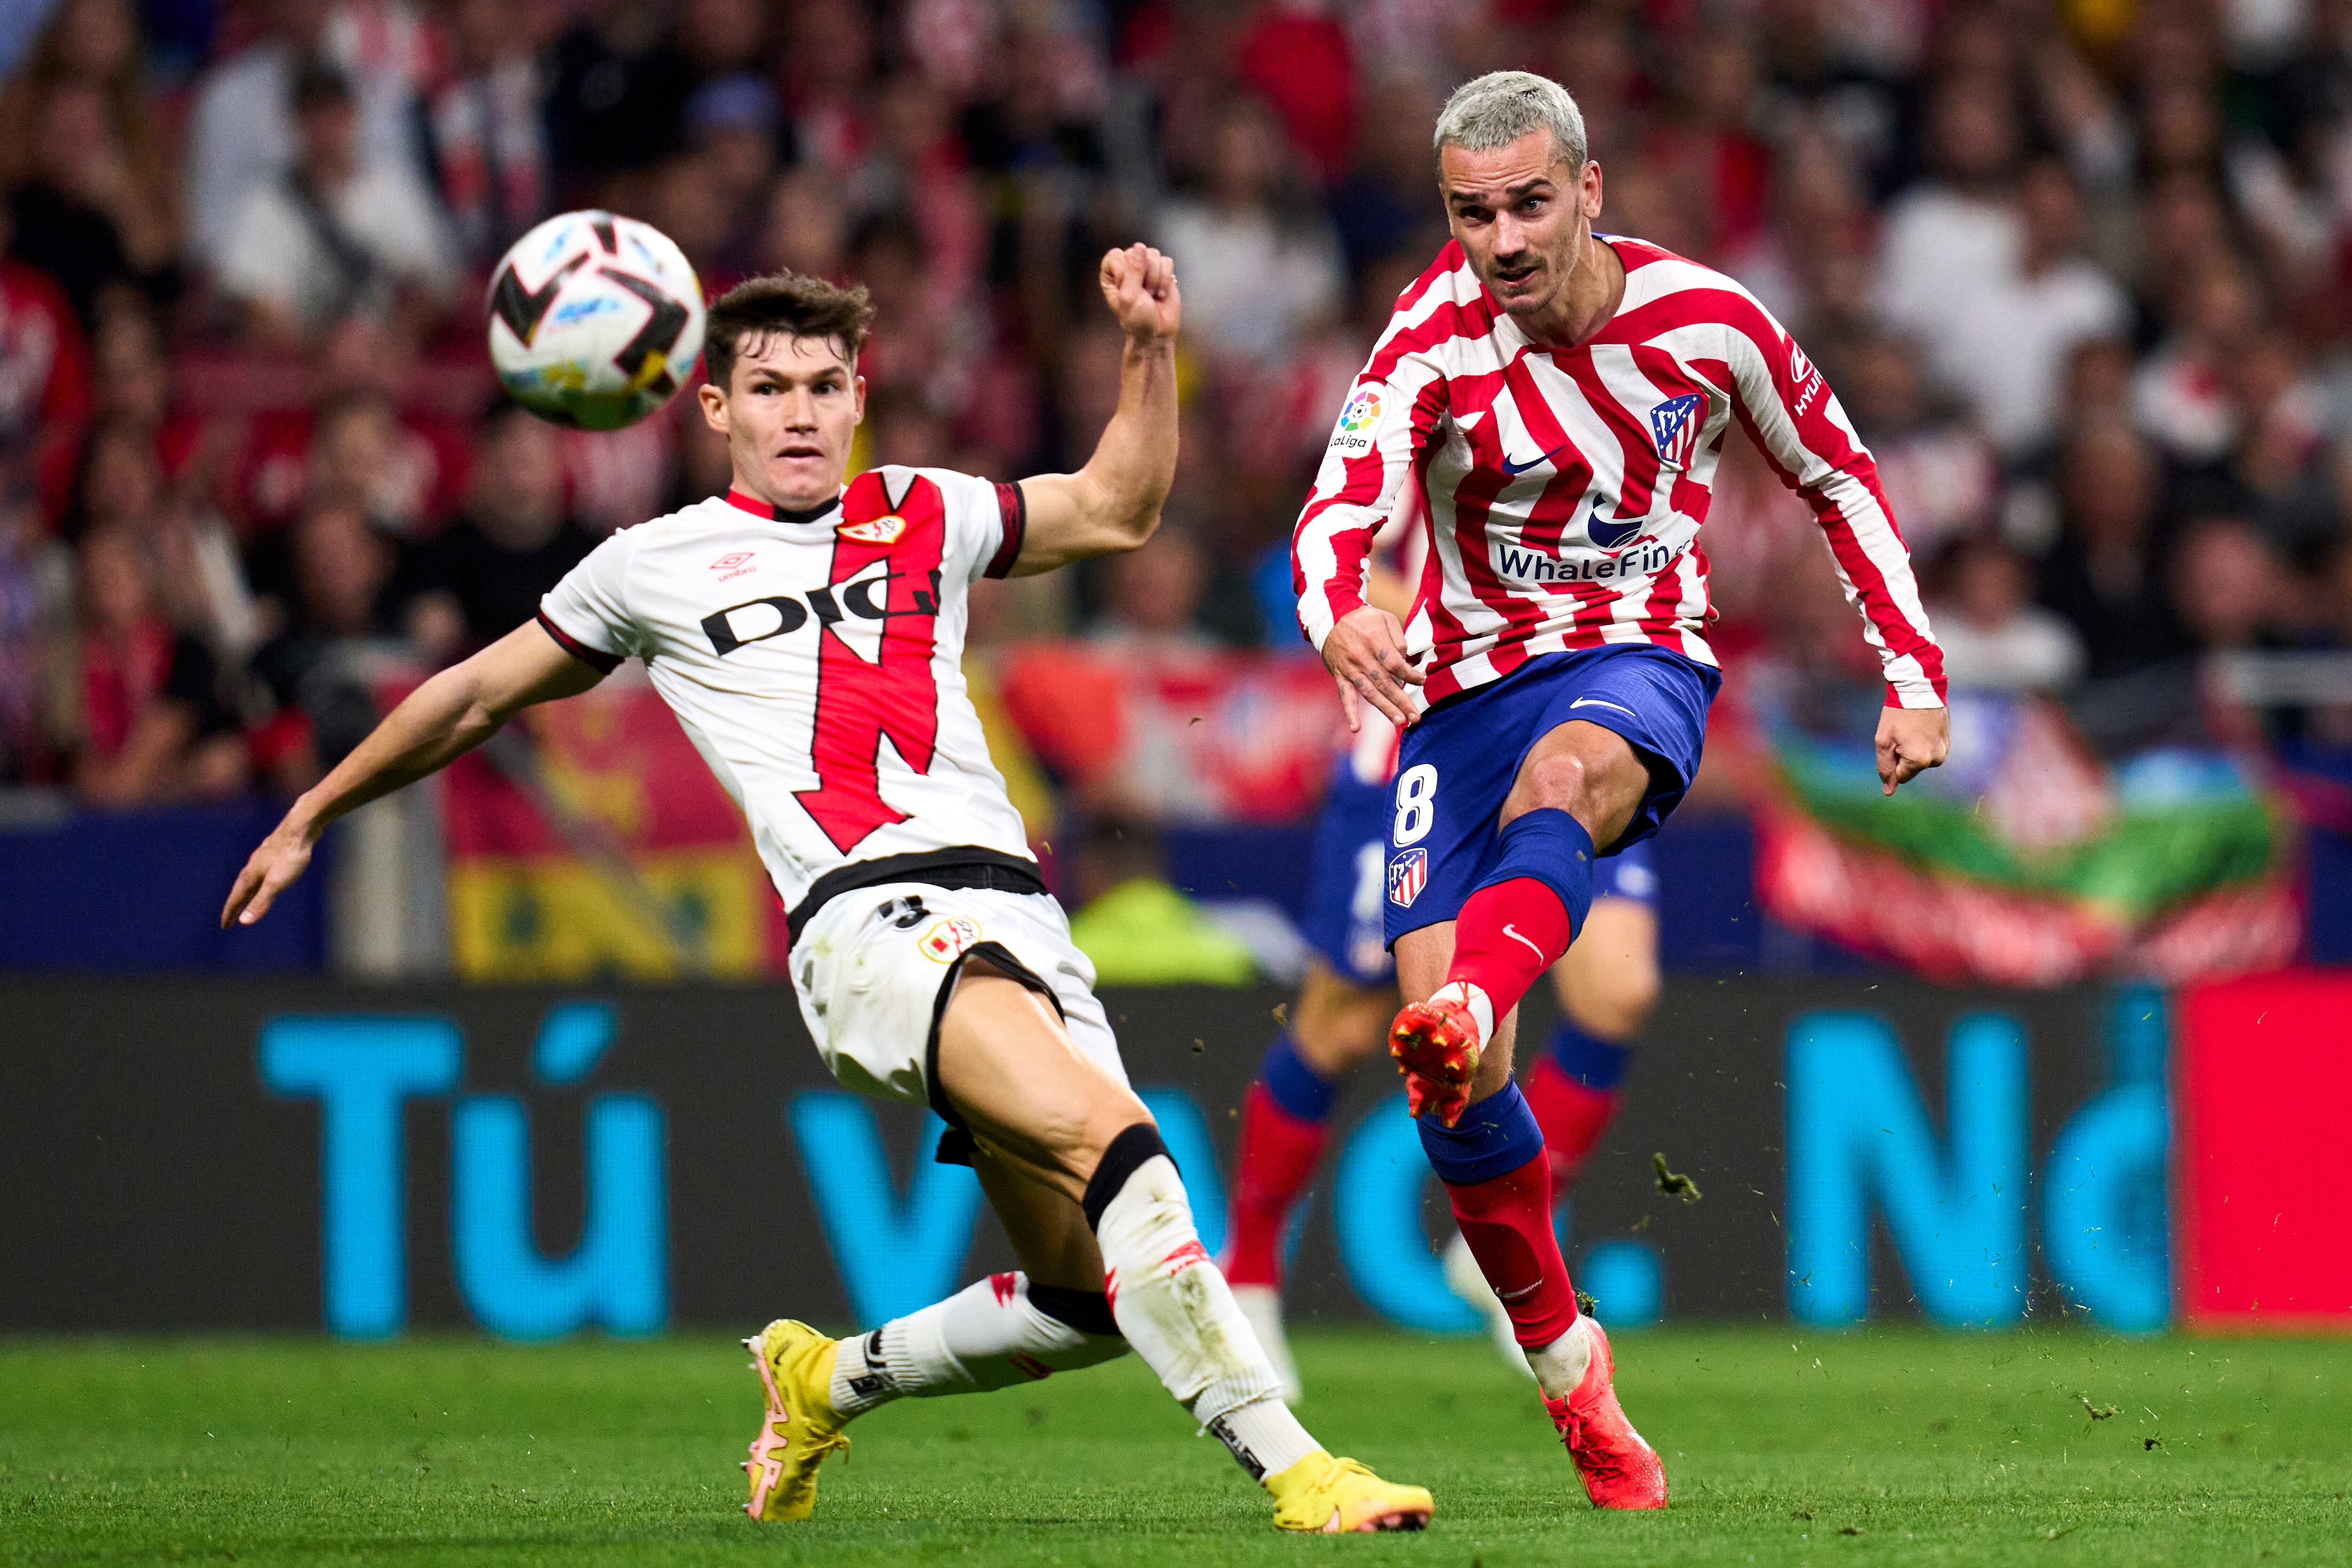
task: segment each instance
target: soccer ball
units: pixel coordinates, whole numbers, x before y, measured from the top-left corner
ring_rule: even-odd
[[[502,384],[518,402],[551,422],[594,430],[617,430],[661,408],[687,379],[701,351],[705,331],[705,307],[694,269],[675,243],[650,225],[601,211],[565,213],[538,225],[511,247],[494,270],[486,306],[489,354]]]

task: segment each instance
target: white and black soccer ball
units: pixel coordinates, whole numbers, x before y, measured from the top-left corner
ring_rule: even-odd
[[[518,402],[552,422],[593,430],[617,430],[661,408],[687,380],[705,341],[705,303],[692,267],[674,241],[646,223],[589,209],[557,216],[535,226],[510,247],[493,272],[486,309],[489,353],[502,385]]]

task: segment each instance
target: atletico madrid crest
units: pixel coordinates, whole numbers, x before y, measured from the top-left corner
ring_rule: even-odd
[[[1400,853],[1388,863],[1386,879],[1388,900],[1400,907],[1410,907],[1427,882],[1427,853],[1424,848],[1413,847]]]
[[[1700,399],[1696,394],[1685,394],[1665,400],[1650,412],[1650,422],[1662,465],[1675,468],[1688,468],[1700,428],[1696,415]]]

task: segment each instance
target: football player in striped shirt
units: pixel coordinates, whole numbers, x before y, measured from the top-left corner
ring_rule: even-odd
[[[1351,743],[1337,760],[1317,823],[1304,931],[1311,953],[1307,973],[1243,1102],[1226,1247],[1220,1261],[1236,1298],[1295,1403],[1305,1391],[1287,1345],[1283,1302],[1284,1247],[1296,1208],[1323,1154],[1340,1080],[1379,1052],[1396,1004],[1396,971],[1383,934],[1384,869],[1401,730],[1377,711],[1365,710]],[[1543,1138],[1556,1199],[1571,1185],[1619,1110],[1621,1079],[1659,992],[1655,868],[1645,841],[1597,862],[1593,904],[1578,940],[1551,972],[1561,1016],[1522,1086]],[[1457,1232],[1444,1249],[1447,1283],[1485,1314],[1505,1355],[1526,1372],[1515,1326]],[[1410,613],[1411,578],[1418,565],[1418,513],[1402,506],[1389,531],[1399,535],[1392,566],[1384,555],[1368,573],[1368,600],[1402,616]]]
[[[1539,1125],[1510,1075],[1516,1004],[1586,924],[1598,860],[1651,837],[1693,782],[1718,674],[1709,647],[1706,555],[1696,542],[1722,443],[1735,421],[1811,509],[1888,682],[1875,748],[1885,792],[1944,760],[1948,740],[1941,660],[1873,462],[1816,369],[1756,300],[1729,278],[1636,239],[1595,233],[1604,187],[1573,100],[1555,81],[1504,71],[1465,84],[1441,111],[1433,141],[1452,242],[1403,295],[1343,408],[1293,541],[1301,625],[1334,675],[1351,721],[1364,702],[1403,727],[1383,878],[1385,929],[1408,1002],[1389,1030],[1423,1142],[1471,1251],[1506,1308],[1590,1498],[1601,1508],[1663,1507],[1664,1469],[1616,1400],[1607,1337],[1579,1311],[1551,1224],[1551,1182]],[[1370,542],[1410,487],[1425,510],[1429,552],[1411,614],[1402,621],[1363,599]]]

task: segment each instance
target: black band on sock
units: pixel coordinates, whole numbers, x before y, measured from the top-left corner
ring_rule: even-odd
[[[1263,1481],[1266,1468],[1234,1429],[1225,1415],[1220,1415],[1207,1423],[1207,1429],[1222,1442],[1253,1481]]]
[[[1041,1313],[1080,1332],[1097,1337],[1120,1337],[1106,1292],[1038,1284],[1033,1280],[1028,1285],[1029,1300]]]
[[[1149,1122],[1138,1122],[1124,1130],[1108,1143],[1082,1195],[1082,1207],[1090,1228],[1097,1230],[1104,1212],[1139,1166],[1154,1157],[1166,1156],[1168,1152],[1155,1126]]]

